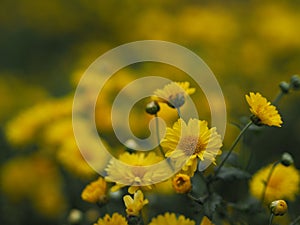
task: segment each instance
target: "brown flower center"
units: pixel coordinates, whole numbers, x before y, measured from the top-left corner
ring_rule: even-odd
[[[179,148],[180,149],[184,151],[185,155],[190,156],[194,154],[196,154],[200,153],[200,152],[205,150],[206,146],[206,144],[202,143],[199,137],[193,136],[185,136],[187,137],[182,137],[180,141],[178,146]]]

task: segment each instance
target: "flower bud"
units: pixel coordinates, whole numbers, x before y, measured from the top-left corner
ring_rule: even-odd
[[[177,193],[181,193],[182,194],[190,192],[192,187],[191,183],[190,176],[189,176],[185,174],[177,174],[173,179],[172,184],[174,189]]]
[[[292,155],[286,152],[282,154],[281,160],[281,164],[285,166],[289,166],[294,163],[294,161]]]
[[[131,139],[128,139],[124,144],[126,147],[126,151],[130,152],[128,153],[133,153],[134,151],[138,149],[138,145],[135,140]]]
[[[282,93],[287,94],[289,92],[290,86],[287,82],[284,81],[280,83],[279,86],[282,92]]]
[[[291,87],[295,90],[300,90],[300,77],[298,75],[294,75],[291,77],[290,84],[291,82]]]
[[[128,215],[127,216],[128,225],[143,225],[143,223],[142,218],[138,216]]]
[[[283,200],[278,200],[271,202],[270,207],[271,212],[276,216],[282,216],[286,213],[288,208],[287,203]]]
[[[159,104],[155,101],[153,101],[149,103],[146,105],[146,112],[151,115],[153,115],[157,114],[158,111],[159,113],[160,108]]]

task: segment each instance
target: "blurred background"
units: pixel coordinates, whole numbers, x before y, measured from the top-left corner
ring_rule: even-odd
[[[226,101],[228,117],[227,131],[224,142],[224,149],[228,146],[239,131],[235,124],[241,124],[241,117],[250,115],[244,96],[251,91],[257,91],[270,100],[274,99],[279,92],[278,84],[282,81],[289,81],[291,75],[300,73],[300,1],[280,1],[236,0],[220,1],[216,0],[204,1],[155,0],[151,1],[115,0],[106,1],[98,0],[47,0],[43,1],[27,0],[1,0],[0,7],[0,119],[1,124],[0,137],[0,180],[0,224],[7,225],[24,224],[67,224],[67,217],[71,208],[79,208],[83,210],[91,207],[80,199],[81,189],[97,175],[83,160],[77,148],[72,134],[71,115],[72,99],[76,85],[82,74],[97,57],[109,50],[127,42],[148,39],[163,40],[177,43],[192,50],[204,60],[214,73],[222,88]],[[300,122],[300,94],[296,92],[286,96],[277,104],[285,125],[280,129],[268,128],[249,136],[247,140],[247,148],[254,156],[249,167],[249,172],[254,172],[266,164],[274,161],[286,150],[295,157],[296,166],[300,168],[300,140],[299,136]],[[96,123],[104,138],[113,151],[118,151],[120,147],[113,136],[110,121],[110,106],[114,97],[122,87],[139,77],[152,75],[161,76],[179,81],[189,80],[192,86],[197,87],[197,93],[191,97],[198,104],[200,117],[209,121],[210,114],[207,102],[199,87],[185,74],[175,68],[157,63],[144,63],[137,66],[125,68],[117,73],[106,85],[99,99],[97,107]],[[140,137],[147,136],[149,116],[144,113],[145,100],[140,102],[132,112],[132,129]],[[161,111],[163,117],[172,121],[176,116],[175,112],[167,108]],[[138,116],[139,124],[133,122]]]

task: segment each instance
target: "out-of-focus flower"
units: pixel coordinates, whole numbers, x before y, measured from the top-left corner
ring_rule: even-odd
[[[174,123],[173,128],[167,128],[166,135],[161,144],[166,151],[167,149],[166,156],[170,158],[176,161],[174,162],[182,164],[184,159],[185,163],[182,168],[182,171],[192,177],[196,170],[198,161],[198,157],[200,160],[198,168],[201,171],[205,170],[211,163],[215,163],[215,157],[221,154],[222,141],[221,137],[217,132],[215,127],[210,129],[207,127],[207,122],[195,119],[190,119],[187,125],[182,119],[180,119]]]
[[[18,145],[22,145],[27,144],[35,139],[39,136],[41,130],[44,126],[57,119],[62,117],[71,115],[72,109],[72,103],[73,99],[68,96],[67,97],[55,100],[49,100],[47,103],[39,104],[25,111],[12,120],[7,123],[6,130],[6,135],[8,140],[11,144]]]
[[[148,200],[143,198],[145,197],[144,196],[141,190],[137,190],[134,194],[134,195],[133,199],[130,195],[125,195],[123,198],[124,204],[125,202],[126,210],[127,215],[138,216],[140,212],[144,206],[144,205],[148,204]]]
[[[191,88],[188,86],[190,86],[189,82],[172,82],[172,83],[165,85],[163,89],[158,89],[154,92],[154,96],[151,98],[155,101],[166,103],[171,107],[174,108],[178,108],[182,106],[185,102],[186,96],[189,95],[193,94],[195,92],[195,88]]]
[[[293,166],[287,167],[279,163],[275,168],[270,178],[266,188],[265,197],[265,202],[270,202],[276,199],[283,199],[294,200],[296,196],[299,192],[300,178],[299,171]],[[271,164],[256,172],[253,176],[250,182],[250,191],[253,196],[260,199],[268,176],[273,164]]]
[[[75,224],[79,224],[81,223],[83,219],[83,215],[82,211],[81,211],[77,209],[72,209],[69,214],[68,217],[68,223],[72,225]]]
[[[112,213],[114,214],[110,217],[107,213],[104,217],[105,218],[99,218],[99,219],[96,224],[95,222],[94,225],[128,225],[127,221],[126,221],[125,217],[124,217],[121,215],[117,213]]]
[[[116,191],[125,186],[128,185],[130,186],[128,190],[129,193],[132,194],[142,186],[147,190],[152,189],[153,184],[163,181],[162,177],[165,177],[167,172],[168,174],[170,169],[167,164],[166,167],[161,165],[153,168],[147,167],[156,163],[164,159],[152,152],[146,155],[145,153],[131,153],[126,152],[120,155],[119,160],[113,158],[109,163],[106,169],[107,175],[105,178],[107,182],[115,182],[116,184],[111,189],[111,191]],[[129,170],[127,166],[130,166]]]
[[[107,199],[107,185],[105,180],[101,177],[100,176],[97,180],[92,182],[86,186],[82,192],[81,197],[84,201],[92,203],[105,203]]]
[[[79,177],[84,179],[88,179],[95,176],[96,172],[89,165],[84,158],[79,150],[75,140],[74,137],[72,137],[68,139],[65,139],[61,146],[59,148],[57,154],[58,161],[71,173]]]
[[[153,218],[149,224],[150,225],[195,225],[195,221],[189,219],[184,217],[185,216],[181,215],[177,218],[175,214],[173,213],[166,213],[163,215],[158,215],[157,217]]]
[[[190,176],[189,176],[185,174],[178,174],[173,178],[173,182],[172,182],[174,190],[178,193],[186,193],[190,192],[191,188],[192,188]]]
[[[44,157],[37,155],[29,157],[20,157],[14,158],[4,164],[1,168],[1,178],[0,182],[2,191],[14,202],[18,202],[26,198],[40,214],[50,218],[54,218],[64,213],[66,208],[66,200],[62,188],[62,179],[54,163],[50,160]]]
[[[287,203],[283,200],[278,200],[271,202],[270,207],[271,212],[276,216],[282,216],[287,212],[288,208]]]
[[[202,219],[201,224],[199,225],[213,225],[213,223],[207,218],[209,217],[204,216]]]
[[[250,107],[250,110],[253,115],[252,120],[256,125],[260,125],[264,124],[264,125],[281,127],[282,122],[281,117],[277,110],[275,106],[271,105],[271,103],[259,93],[254,94],[252,91],[249,95],[250,96],[246,95],[246,99]]]

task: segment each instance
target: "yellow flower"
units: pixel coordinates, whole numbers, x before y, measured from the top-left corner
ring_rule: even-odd
[[[183,164],[182,171],[192,177],[196,170],[199,157],[200,161],[198,167],[198,169],[201,171],[205,170],[211,163],[215,163],[215,157],[221,154],[222,140],[220,135],[216,131],[216,127],[209,129],[207,125],[207,122],[195,119],[190,119],[187,125],[181,118],[178,121],[174,123],[173,128],[167,128],[166,135],[161,144],[164,149],[167,150],[166,155],[167,157],[171,157],[171,159],[175,160],[175,167],[178,168],[178,165]]]
[[[155,218],[153,218],[149,224],[150,225],[195,225],[195,221],[189,219],[184,217],[185,216],[181,215],[177,218],[175,214],[173,213],[166,213],[163,215],[159,215]]]
[[[173,187],[177,193],[186,193],[190,192],[191,188],[192,188],[191,181],[190,177],[188,175],[184,174],[177,174],[173,179],[173,183],[172,181]]]
[[[288,207],[286,202],[283,200],[277,200],[272,202],[271,201],[270,208],[272,213],[276,216],[280,216],[284,215],[287,211]]]
[[[86,186],[82,192],[81,197],[84,201],[92,203],[105,203],[106,201],[107,185],[105,180],[101,177],[100,176],[97,180],[92,182]]]
[[[152,189],[153,185],[164,180],[163,178],[166,177],[166,173],[170,173],[170,167],[161,165],[153,168],[148,167],[162,160],[162,157],[158,156],[152,152],[146,155],[145,153],[129,153],[127,152],[120,155],[120,160],[114,159],[116,158],[111,159],[105,171],[107,172],[106,181],[110,182],[114,182],[117,184],[111,188],[111,191],[116,191],[121,188],[129,185],[130,186],[128,190],[129,193],[132,194],[142,186],[147,190]]]
[[[202,219],[201,224],[199,225],[213,225],[213,224],[205,215]]]
[[[69,138],[65,139],[61,146],[60,145],[57,154],[58,161],[71,173],[79,177],[84,179],[88,179],[94,177],[96,173],[94,169],[89,166],[82,154],[78,148],[75,138],[72,136]]]
[[[128,224],[125,218],[121,215],[117,213],[115,213],[110,217],[107,213],[102,220],[102,218],[99,218],[98,222],[97,220],[97,223],[94,223],[94,225],[128,225]]]
[[[195,92],[195,88],[189,88],[189,82],[172,82],[172,83],[165,85],[163,89],[158,89],[154,92],[154,96],[152,96],[152,99],[159,102],[167,103],[170,107],[174,108],[178,108],[182,106],[185,102],[185,99],[187,95],[191,95]]]
[[[58,169],[52,160],[37,154],[25,157],[16,157],[11,159],[1,166],[0,173],[0,189],[10,200],[17,203],[24,200],[28,201],[29,205],[32,205],[37,212],[42,215],[49,218],[56,218],[64,214],[67,207],[65,195],[63,191],[63,181]]]
[[[141,190],[138,190],[138,191],[134,193],[134,198],[133,198],[129,195],[125,195],[123,198],[126,207],[126,211],[127,215],[129,215],[138,216],[140,211],[141,211],[144,205],[148,204],[148,200],[143,198],[145,197],[144,196]]]
[[[250,96],[246,95],[246,99],[250,107],[250,110],[253,115],[252,120],[256,125],[260,125],[264,124],[270,126],[274,126],[281,127],[282,122],[281,117],[277,110],[275,106],[271,105],[272,104],[266,100],[268,99],[265,98],[259,93],[254,94],[252,91],[249,95]]]
[[[294,200],[299,191],[300,178],[299,171],[293,166],[287,167],[279,163],[275,168],[268,183],[265,194],[265,201],[270,202],[277,199],[283,199]],[[266,180],[273,165],[271,164],[264,168],[263,168],[253,175],[252,179],[250,182],[250,191],[254,197],[260,199],[263,191]]]

